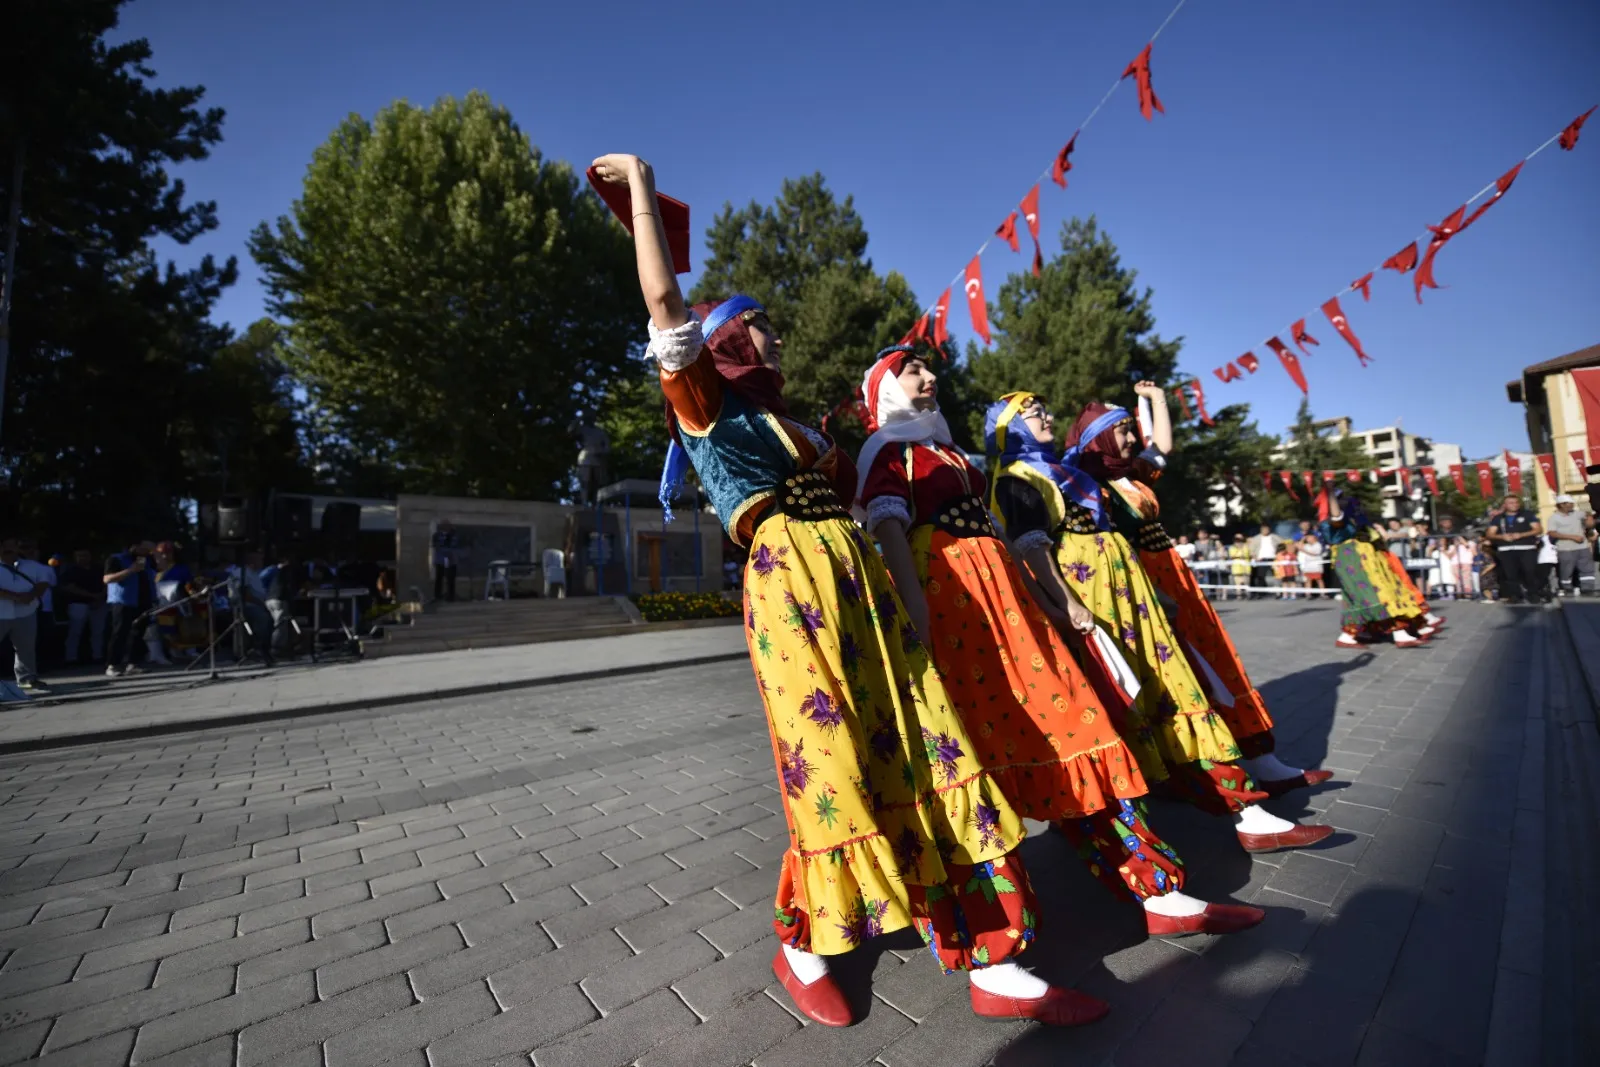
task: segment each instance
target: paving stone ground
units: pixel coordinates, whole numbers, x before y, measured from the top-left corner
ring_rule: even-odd
[[[1566,767],[1578,730],[1592,748],[1593,713],[1555,612],[1456,604],[1446,638],[1418,651],[1333,649],[1334,606],[1277,601],[1224,606],[1226,618],[1277,718],[1284,758],[1337,770],[1336,782],[1273,803],[1284,816],[1325,818],[1341,831],[1315,850],[1249,858],[1224,822],[1158,802],[1152,820],[1186,857],[1196,894],[1256,903],[1270,912],[1262,927],[1230,938],[1147,939],[1137,910],[1112,900],[1050,834],[1034,833],[1022,849],[1043,904],[1045,929],[1023,959],[1044,976],[1106,997],[1115,1008],[1105,1023],[1069,1032],[973,1018],[962,979],[939,974],[913,935],[880,938],[836,966],[862,1020],[844,1031],[803,1024],[771,977],[771,898],[785,837],[770,748],[747,664],[728,663],[0,758],[0,1064],[344,1064],[731,1065],[1057,1065],[1520,1064],[1582,1062],[1566,1024],[1576,1007],[1546,979],[1592,950],[1545,918],[1575,852],[1546,806],[1546,765]],[[1593,811],[1560,827],[1594,837]]]

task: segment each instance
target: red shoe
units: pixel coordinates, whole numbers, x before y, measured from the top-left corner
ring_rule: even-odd
[[[1286,779],[1274,780],[1256,780],[1257,787],[1272,797],[1281,796],[1296,789],[1317,785],[1330,780],[1333,776],[1333,772],[1326,770],[1307,770],[1298,776]]]
[[[1012,998],[991,993],[969,983],[971,1004],[974,1011],[979,1017],[1005,1019],[1028,1019],[1055,1026],[1078,1026],[1098,1021],[1110,1012],[1110,1004],[1076,990],[1052,986],[1044,996],[1031,999]]]
[[[796,1007],[807,1017],[820,1024],[833,1027],[851,1026],[855,1020],[847,1001],[831,975],[827,975],[809,984],[802,983],[794,974],[781,948],[772,962],[774,974],[791,997]]]
[[[1170,917],[1146,911],[1147,929],[1151,937],[1174,937],[1198,933],[1219,934],[1235,933],[1255,926],[1264,920],[1266,913],[1261,909],[1249,906],[1208,903],[1204,912],[1192,916]]]
[[[1334,827],[1327,825],[1298,825],[1289,831],[1271,834],[1249,834],[1240,832],[1236,835],[1245,851],[1253,853],[1267,853],[1306,846],[1322,841],[1334,833]]]

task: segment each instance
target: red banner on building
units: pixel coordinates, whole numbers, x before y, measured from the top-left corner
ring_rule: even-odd
[[[1549,489],[1553,492],[1557,491],[1557,479],[1554,454],[1536,454],[1535,459]]]
[[[1507,450],[1503,450],[1503,456],[1506,468],[1506,480],[1509,493],[1520,495],[1522,491],[1522,484],[1520,460]]]
[[[1480,461],[1475,464],[1481,496],[1487,500],[1492,498],[1494,494],[1493,474],[1491,464],[1486,461]]]

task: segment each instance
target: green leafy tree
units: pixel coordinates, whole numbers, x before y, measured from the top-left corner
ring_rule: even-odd
[[[739,291],[761,300],[782,337],[786,403],[795,417],[813,424],[857,389],[876,352],[905,335],[922,311],[904,278],[897,273],[879,275],[866,255],[868,235],[850,197],[837,201],[821,174],[786,181],[772,205],[724,206],[706,231],[710,254],[690,298],[695,301],[723,298]]]
[[[1133,383],[1144,378],[1163,384],[1171,380],[1182,341],[1156,336],[1151,290],[1136,290],[1137,271],[1122,266],[1116,247],[1092,217],[1086,221],[1075,218],[1063,224],[1060,237],[1062,251],[1046,263],[1037,278],[1029,271],[1011,274],[1001,286],[990,314],[995,346],[986,350],[969,341],[967,352],[974,387],[987,401],[1021,388],[1041,394],[1056,413],[1063,434],[1081,407],[1094,400],[1131,406]],[[982,408],[973,414],[972,432],[981,439]]]
[[[258,496],[269,490],[304,492],[316,488],[316,480],[303,452],[304,428],[282,345],[282,327],[265,317],[252,324],[243,334],[220,348],[197,384],[197,403],[210,409],[215,415],[193,431],[198,452],[191,460],[200,471],[214,460],[217,483],[213,491],[200,494],[204,497],[241,492]]]
[[[5,373],[3,437],[0,441],[0,519],[24,526],[50,545],[79,544],[100,547],[182,530],[185,500],[204,490],[216,461],[207,444],[230,413],[211,401],[211,362],[230,337],[207,319],[215,300],[236,275],[233,262],[218,266],[209,256],[187,271],[159,263],[149,243],[160,237],[184,244],[218,224],[214,203],[190,201],[169,167],[204,159],[221,138],[222,110],[202,107],[201,87],[153,88],[150,45],[142,39],[111,45],[104,39],[117,25],[120,0],[21,0],[8,6],[0,46],[0,209],[6,209],[6,271],[15,281]]]
[[[1313,494],[1308,496],[1302,484],[1297,483],[1294,497],[1283,489],[1280,481],[1270,496],[1270,504],[1263,509],[1264,520],[1316,518],[1315,494],[1320,493],[1322,471],[1334,471],[1339,485],[1354,493],[1362,503],[1368,515],[1375,518],[1381,514],[1382,496],[1380,488],[1364,477],[1353,485],[1344,480],[1346,471],[1354,469],[1364,472],[1372,469],[1372,461],[1355,438],[1338,436],[1318,430],[1307,399],[1303,398],[1280,458],[1272,466],[1293,471],[1298,479],[1301,471],[1313,471]]]
[[[1174,422],[1174,452],[1159,483],[1163,525],[1175,535],[1216,526],[1218,512],[1229,517],[1220,523],[1224,528],[1235,524],[1232,515],[1252,523],[1271,510],[1271,494],[1264,490],[1256,471],[1268,466],[1279,441],[1261,432],[1250,418],[1248,404],[1227,405],[1212,415],[1212,424]]]
[[[399,100],[369,120],[352,114],[316,151],[291,214],[255,228],[249,247],[266,278],[270,310],[286,324],[286,360],[309,394],[319,463],[332,470],[390,469],[394,489],[468,495],[549,498],[565,494],[578,447],[571,425],[595,420],[605,388],[628,373],[644,339],[631,241],[566,163],[546,161],[504,109],[477,92],[421,109]]]

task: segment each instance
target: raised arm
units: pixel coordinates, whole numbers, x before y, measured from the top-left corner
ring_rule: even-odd
[[[1173,448],[1173,442],[1170,415],[1165,394],[1162,388],[1147,380],[1136,383],[1134,390],[1138,396],[1150,399],[1152,411],[1152,444],[1164,454],[1170,454]]]
[[[600,179],[609,183],[628,186],[631,196],[637,269],[642,292],[652,321],[658,329],[669,329],[683,325],[689,318],[689,312],[675,274],[663,224],[658,209],[652,167],[635,155],[615,153],[596,158],[592,165]]]

